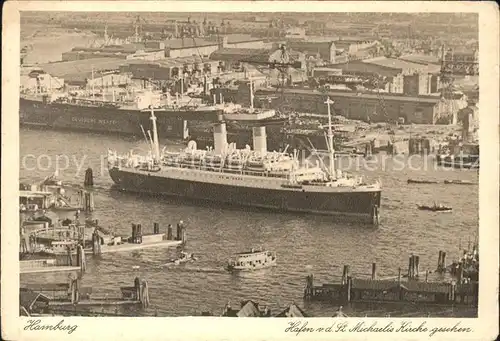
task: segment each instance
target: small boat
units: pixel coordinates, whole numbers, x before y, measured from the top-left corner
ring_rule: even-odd
[[[437,212],[451,212],[453,208],[445,206],[441,204],[434,204],[433,206],[421,205],[417,205],[417,206],[419,210],[423,210]]]
[[[467,185],[472,185],[476,184],[475,182],[467,180],[446,180],[445,179],[444,184],[450,184]]]
[[[177,259],[171,259],[168,263],[164,264],[165,266],[178,265],[191,261],[194,261],[198,259],[191,253],[187,253],[182,251],[180,255]]]
[[[438,181],[430,180],[422,180],[408,179],[407,182],[409,184],[438,184]]]
[[[231,271],[250,271],[270,267],[276,265],[276,252],[257,250],[253,249],[249,252],[244,252],[235,254],[235,259],[229,261],[226,270]]]

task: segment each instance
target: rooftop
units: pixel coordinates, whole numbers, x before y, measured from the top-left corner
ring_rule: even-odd
[[[437,56],[420,54],[410,54],[412,55],[408,55],[400,56],[399,59],[404,61],[411,62],[426,64],[439,64],[439,59]]]
[[[212,60],[229,61],[239,61],[239,60],[259,62],[269,62],[270,56],[276,51],[271,49],[261,49],[239,48],[224,48],[216,51],[211,54],[209,58]]]
[[[230,35],[226,35],[228,44],[232,44],[239,43],[257,41],[262,41],[263,39],[259,37],[255,37],[249,34],[228,34]]]
[[[44,64],[41,64],[37,67],[52,76],[64,78],[69,75],[80,74],[85,74],[95,72],[113,70],[118,70],[120,66],[129,63],[122,59],[116,58],[94,58],[88,59],[81,60],[60,62]]]
[[[168,58],[154,61],[142,60],[131,60],[126,63],[129,65],[154,65],[158,67],[162,67],[166,68],[173,67],[181,67],[185,64],[189,64],[206,63],[211,62],[211,60],[206,58],[201,58],[198,56],[187,56],[189,57],[172,58]]]
[[[433,73],[440,72],[440,65],[431,65],[413,62],[401,59],[381,57],[376,57],[378,58],[367,59],[362,62],[390,68],[406,70],[419,70],[428,72]]]
[[[165,48],[176,49],[192,48],[210,46],[217,46],[218,42],[206,40],[207,39],[197,38],[181,38],[177,39],[172,39],[166,40],[164,41],[165,45]]]
[[[371,99],[379,101],[380,100],[378,95],[374,93],[362,93],[358,92],[338,91],[331,91],[324,93],[317,90],[303,89],[284,89],[284,92],[297,94],[312,95],[322,95],[326,97],[327,95],[333,98],[350,98]],[[384,93],[384,101],[399,101],[416,102],[432,104],[436,104],[440,101],[439,97],[424,96],[420,96],[416,97]],[[275,90],[262,89],[258,91],[271,92],[269,91],[275,92]]]

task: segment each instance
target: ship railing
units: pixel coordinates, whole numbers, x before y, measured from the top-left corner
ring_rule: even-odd
[[[277,178],[288,179],[289,174],[284,172],[282,173],[278,173],[254,170],[250,170],[242,168],[238,169],[233,169],[225,167],[221,167],[220,165],[204,165],[188,163],[178,162],[169,162],[164,164],[165,166],[174,168],[193,169],[201,170],[205,171],[225,173],[232,174],[236,174],[256,176],[263,177],[270,177]]]

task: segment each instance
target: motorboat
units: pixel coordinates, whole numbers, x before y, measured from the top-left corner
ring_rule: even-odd
[[[190,261],[194,261],[198,259],[191,253],[187,253],[183,251],[182,250],[179,257],[175,259],[171,259],[170,261],[165,264],[165,266],[179,265],[183,263],[186,263]]]
[[[247,252],[237,253],[233,259],[229,261],[226,270],[231,271],[251,271],[269,267],[276,265],[276,254],[275,252],[259,250],[252,249],[251,251]]]
[[[434,204],[433,206],[421,205],[417,205],[417,206],[419,210],[423,210],[437,212],[451,212],[452,210],[452,208],[441,204]]]
[[[444,184],[449,184],[466,185],[472,185],[476,184],[475,182],[467,180],[446,180],[445,179]]]
[[[408,179],[407,182],[409,184],[438,184],[438,181],[430,180],[424,180]]]

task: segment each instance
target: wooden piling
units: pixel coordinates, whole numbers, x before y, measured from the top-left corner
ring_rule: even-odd
[[[429,272],[430,271],[426,270],[425,278],[425,282],[428,282],[428,276]]]
[[[177,240],[181,240],[181,231],[183,226],[182,223],[179,223],[178,225],[177,223],[176,239]]]
[[[173,240],[173,229],[171,224],[169,224],[167,228],[167,240]]]
[[[160,232],[160,230],[159,223],[155,222],[154,224],[153,222],[153,233],[155,234],[159,234]]]
[[[132,224],[132,234],[131,239],[132,237],[132,243],[136,243],[137,227],[137,225],[133,223]]]
[[[186,244],[187,240],[187,238],[186,229],[184,228],[182,228],[181,234],[181,238],[182,244]]]
[[[347,276],[346,283],[346,301],[349,302],[351,301],[351,296],[352,280],[351,276]]]
[[[440,272],[442,271],[442,252],[440,249],[438,257],[437,271]]]
[[[376,280],[376,263],[372,263],[372,271],[371,278],[372,280]]]
[[[85,255],[84,248],[82,245],[78,245],[77,248],[77,266],[81,267],[80,268],[81,273],[84,273],[86,270],[86,260]]]
[[[142,243],[142,226],[141,224],[137,224],[137,242],[138,244]]]
[[[414,263],[415,267],[415,271],[414,275],[417,277],[419,277],[419,256],[415,256],[415,260]]]
[[[84,186],[87,187],[91,187],[94,185],[93,178],[93,172],[92,168],[88,168],[85,173]]]
[[[399,267],[398,270],[398,284],[401,284],[401,267]]]
[[[442,254],[442,262],[441,267],[442,265],[442,271],[445,272],[446,270],[446,252],[443,251]]]
[[[140,292],[140,280],[137,276],[134,280],[135,293],[134,298],[135,300],[139,300],[140,298],[141,293]]]
[[[413,268],[413,261],[414,259],[412,254],[409,258],[408,270],[408,274],[407,274],[409,279],[413,278],[413,272],[412,274]]]
[[[96,230],[95,229],[92,235],[92,247],[93,255],[97,255],[101,254],[101,247],[100,238]]]
[[[143,280],[141,283],[140,302],[143,308],[147,308],[149,305],[149,294],[147,281]]]
[[[343,269],[342,280],[342,285],[345,285],[347,282],[347,278],[349,275],[349,265],[344,265]]]
[[[91,212],[94,211],[94,197],[92,192],[82,192],[83,194],[83,205],[82,209],[87,212]]]
[[[463,267],[463,263],[460,261],[458,265],[459,265],[458,270],[458,281],[461,282],[463,278],[463,269],[464,271]]]

